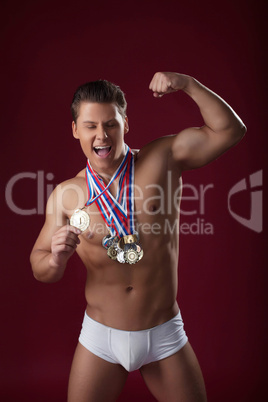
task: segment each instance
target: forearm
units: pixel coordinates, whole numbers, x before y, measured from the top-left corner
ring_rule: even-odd
[[[37,249],[32,252],[30,259],[31,264],[34,277],[39,281],[49,283],[57,282],[62,278],[66,268],[66,264],[59,265],[55,263],[51,252]]]
[[[186,76],[185,80],[186,84],[183,90],[186,93],[195,101],[199,108],[206,126],[216,133],[223,133],[240,138],[245,132],[245,125],[239,117],[229,105],[219,96],[192,77]]]

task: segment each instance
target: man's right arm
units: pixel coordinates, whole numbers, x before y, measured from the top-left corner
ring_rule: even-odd
[[[38,280],[44,282],[56,282],[61,279],[65,271],[68,260],[72,256],[75,251],[77,246],[80,242],[78,236],[81,232],[67,223],[68,219],[63,210],[62,201],[59,188],[56,188],[51,195],[47,203],[46,216],[46,221],[36,241],[31,254],[30,259],[34,276]]]

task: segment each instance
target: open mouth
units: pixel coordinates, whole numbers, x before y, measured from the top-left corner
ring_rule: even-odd
[[[109,155],[109,154],[111,150],[111,146],[96,146],[98,147],[94,147],[94,150],[97,155],[102,158],[104,158]]]

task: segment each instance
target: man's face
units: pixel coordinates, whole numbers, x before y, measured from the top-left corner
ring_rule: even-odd
[[[80,143],[84,153],[89,160],[92,166],[96,171],[110,174],[116,169],[121,161],[124,154],[124,135],[128,130],[128,123],[127,118],[123,118],[119,112],[117,106],[113,103],[100,103],[82,102],[80,105],[79,115],[76,124],[72,122],[73,133],[74,137],[80,140]]]

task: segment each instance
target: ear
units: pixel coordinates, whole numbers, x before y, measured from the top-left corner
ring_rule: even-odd
[[[126,134],[129,130],[128,118],[126,117],[125,116],[124,127],[124,134]]]
[[[75,122],[73,120],[72,125],[72,130],[74,138],[79,139],[79,137],[77,131],[77,126]]]

